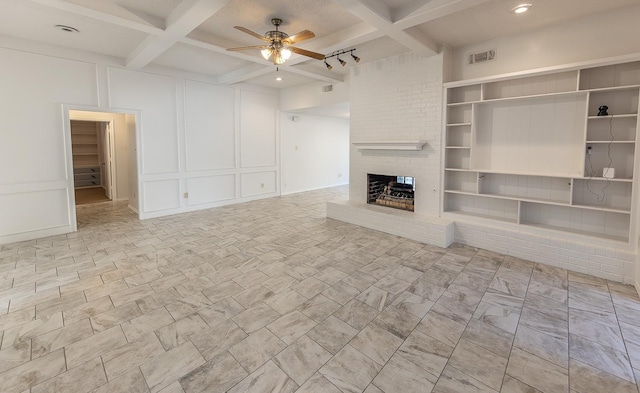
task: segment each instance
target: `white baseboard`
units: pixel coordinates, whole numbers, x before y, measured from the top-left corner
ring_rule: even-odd
[[[6,244],[25,241],[64,234],[73,232],[71,225],[65,225],[63,226],[31,231],[15,234],[0,236],[0,244]]]

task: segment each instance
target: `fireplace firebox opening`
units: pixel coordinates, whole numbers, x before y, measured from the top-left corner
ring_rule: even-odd
[[[367,203],[380,205],[414,212],[415,178],[408,176],[394,176],[374,174],[367,174],[368,184]]]

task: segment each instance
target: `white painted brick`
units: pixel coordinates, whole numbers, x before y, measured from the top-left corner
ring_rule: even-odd
[[[603,256],[591,254],[589,259],[592,261],[600,263],[604,265],[619,267],[622,267],[624,264],[624,260],[617,259],[605,257]]]

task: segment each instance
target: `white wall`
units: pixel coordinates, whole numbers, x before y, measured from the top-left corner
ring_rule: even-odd
[[[114,136],[115,148],[114,150],[115,158],[116,200],[128,200],[129,196],[129,156],[128,152],[129,148],[128,131],[127,125],[125,119],[125,114],[104,112],[84,111],[70,110],[69,115],[71,120],[104,121],[112,121],[114,125]]]
[[[349,120],[338,118],[283,112],[280,119],[281,129],[281,162],[282,166],[281,183],[282,194],[287,194],[340,185],[349,184]],[[293,121],[294,115],[298,121]]]
[[[591,15],[568,22],[540,29],[531,33],[512,35],[456,49],[453,55],[453,70],[452,80],[462,80],[507,73],[579,62],[640,52],[640,6],[631,6]],[[497,60],[485,63],[469,65],[467,59],[469,54],[490,49],[497,49]]]
[[[136,137],[136,124],[135,115],[129,114],[125,114],[125,121],[127,144],[128,148],[127,152],[128,156],[128,195],[129,207],[138,212],[139,207],[138,196],[138,175]]]
[[[294,111],[307,108],[328,106],[341,103],[350,102],[350,86],[349,79],[347,76],[345,82],[333,84],[326,82],[316,82],[298,86],[282,89],[280,95],[281,111]],[[323,87],[331,84],[332,90],[328,92],[323,92]]]
[[[73,184],[70,159],[68,125],[63,108],[139,113],[138,157],[141,189],[138,206],[141,219],[279,195],[279,164],[278,95],[276,91],[255,86],[219,87],[210,77],[152,66],[142,71],[122,69],[118,59],[3,38],[0,42],[0,105],[0,127],[3,131],[0,151],[0,243],[29,239],[53,234],[70,232],[74,229]],[[47,53],[69,59],[28,52]]]
[[[416,180],[415,210],[416,214],[435,216],[439,215],[440,176],[443,55],[427,56],[410,53],[352,67],[350,80],[351,88],[351,142],[369,142],[401,140],[423,140],[427,142],[422,151],[402,151],[394,150],[361,151],[351,145],[350,162],[350,200],[362,203],[366,202],[367,173],[391,175],[413,176]]]

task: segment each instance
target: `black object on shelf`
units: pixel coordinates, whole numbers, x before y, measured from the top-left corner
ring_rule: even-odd
[[[597,116],[607,116],[609,115],[607,111],[609,106],[603,105],[598,108],[599,110]]]

